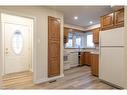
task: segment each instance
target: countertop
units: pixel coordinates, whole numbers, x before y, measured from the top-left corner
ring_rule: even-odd
[[[92,51],[94,52],[89,52],[92,54],[99,54],[99,51]]]
[[[86,51],[88,50],[84,51],[72,51],[69,53],[73,53],[86,52],[90,52],[92,54],[99,54],[99,51],[97,50],[88,51],[90,50]]]
[[[76,53],[83,52],[90,52],[92,54],[99,54],[99,49],[98,48],[96,49],[64,49],[64,54]]]

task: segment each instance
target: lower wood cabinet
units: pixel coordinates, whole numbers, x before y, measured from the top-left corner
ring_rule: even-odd
[[[99,72],[99,54],[91,54],[91,71],[92,75],[98,76]]]
[[[84,52],[80,52],[79,55],[79,59],[80,65],[84,65],[85,63],[85,53]]]
[[[89,52],[85,52],[85,65],[91,65],[91,53]]]
[[[81,65],[91,65],[91,56],[90,52],[80,52],[80,58],[79,56],[80,64]]]
[[[88,52],[80,52],[79,55],[79,59],[80,65],[86,65],[91,66],[91,71],[92,75],[97,76],[98,76],[99,72],[99,54],[95,54]]]

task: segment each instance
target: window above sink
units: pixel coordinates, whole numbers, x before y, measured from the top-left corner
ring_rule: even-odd
[[[83,32],[85,33],[81,32],[69,32],[68,35],[68,41],[69,42],[65,43],[65,48],[95,48],[95,46],[93,42],[93,33],[91,32]]]
[[[84,40],[83,41],[84,33],[76,32],[70,32],[68,36],[68,41],[65,45],[65,48],[84,48],[83,42]]]

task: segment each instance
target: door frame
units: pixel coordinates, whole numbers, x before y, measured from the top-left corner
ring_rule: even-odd
[[[2,63],[0,67],[0,71],[1,69],[0,74],[0,79],[2,80],[0,80],[2,84],[2,81],[3,67],[4,62],[5,64],[4,59],[5,59],[4,52],[4,33],[3,33],[1,25],[2,25],[1,22],[1,13],[3,13],[7,14],[21,17],[28,18],[33,20],[33,24],[32,39],[32,44],[31,42],[32,46],[32,56],[31,60],[33,67],[33,83],[35,83],[36,79],[36,63],[35,65],[36,61],[36,25],[37,21],[36,23],[36,17],[24,14],[20,13],[7,11],[3,10],[1,10],[0,13],[0,30],[2,31],[0,37],[1,35],[0,40],[1,40],[0,43],[1,47],[0,51],[1,53],[0,60],[1,58],[0,62]],[[1,88],[1,83],[0,86]]]

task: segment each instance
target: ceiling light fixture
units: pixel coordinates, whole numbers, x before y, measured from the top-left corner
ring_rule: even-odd
[[[93,22],[91,21],[88,23],[93,24]]]
[[[76,20],[79,18],[76,16],[73,18]]]

